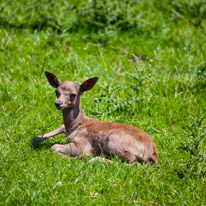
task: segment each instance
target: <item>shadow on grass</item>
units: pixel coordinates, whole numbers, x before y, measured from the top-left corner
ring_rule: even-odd
[[[64,143],[56,142],[52,142],[52,143],[48,141],[45,140],[41,141],[35,141],[35,138],[37,137],[35,137],[31,139],[31,148],[35,150],[45,149],[49,149],[55,144],[66,144]]]

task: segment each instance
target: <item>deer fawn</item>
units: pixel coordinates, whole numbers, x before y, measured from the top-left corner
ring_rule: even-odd
[[[68,154],[71,156],[80,156],[84,155],[88,156],[95,155],[99,155],[103,152],[106,156],[115,154],[119,156],[121,160],[125,161],[128,163],[132,163],[136,160],[141,163],[146,162],[144,163],[156,164],[157,162],[158,155],[155,143],[152,140],[149,135],[138,128],[134,126],[111,122],[105,122],[89,118],[84,114],[82,110],[80,96],[86,91],[91,90],[97,81],[98,77],[91,78],[85,81],[80,85],[70,81],[61,82],[54,74],[46,71],[45,73],[50,85],[56,89],[56,98],[55,105],[58,110],[62,110],[64,124],[55,130],[42,136],[38,136],[33,139],[34,142],[38,141],[42,141],[60,133],[65,133],[69,138],[69,143],[63,145],[59,144],[52,145],[51,149],[60,154]]]

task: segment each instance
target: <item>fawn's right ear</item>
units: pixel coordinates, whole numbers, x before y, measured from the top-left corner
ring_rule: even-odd
[[[85,81],[80,85],[80,89],[81,93],[86,92],[84,91],[88,91],[93,88],[96,83],[98,79],[98,77],[94,77],[89,79],[88,79]]]
[[[49,82],[52,87],[56,88],[62,83],[61,80],[60,80],[53,74],[47,71],[45,71],[45,74]]]

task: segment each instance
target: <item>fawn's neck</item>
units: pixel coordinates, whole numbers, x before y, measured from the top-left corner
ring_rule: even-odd
[[[82,110],[81,105],[81,101],[79,96],[79,100],[78,98],[77,103],[74,108],[65,110],[62,111],[63,115],[64,124],[67,132],[69,135],[74,132],[83,121],[87,118]]]

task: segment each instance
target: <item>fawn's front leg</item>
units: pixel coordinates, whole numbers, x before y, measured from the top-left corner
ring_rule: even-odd
[[[50,138],[51,137],[61,133],[65,133],[67,136],[67,133],[65,129],[65,127],[66,126],[62,125],[53,131],[45,134],[41,136],[34,137],[31,141],[32,143],[39,142],[43,141]]]
[[[79,156],[83,155],[90,156],[92,152],[92,147],[90,143],[86,139],[82,138],[79,138],[74,141],[70,143],[62,145],[63,144],[56,144],[51,147],[51,149],[60,154],[69,154],[71,156]]]

